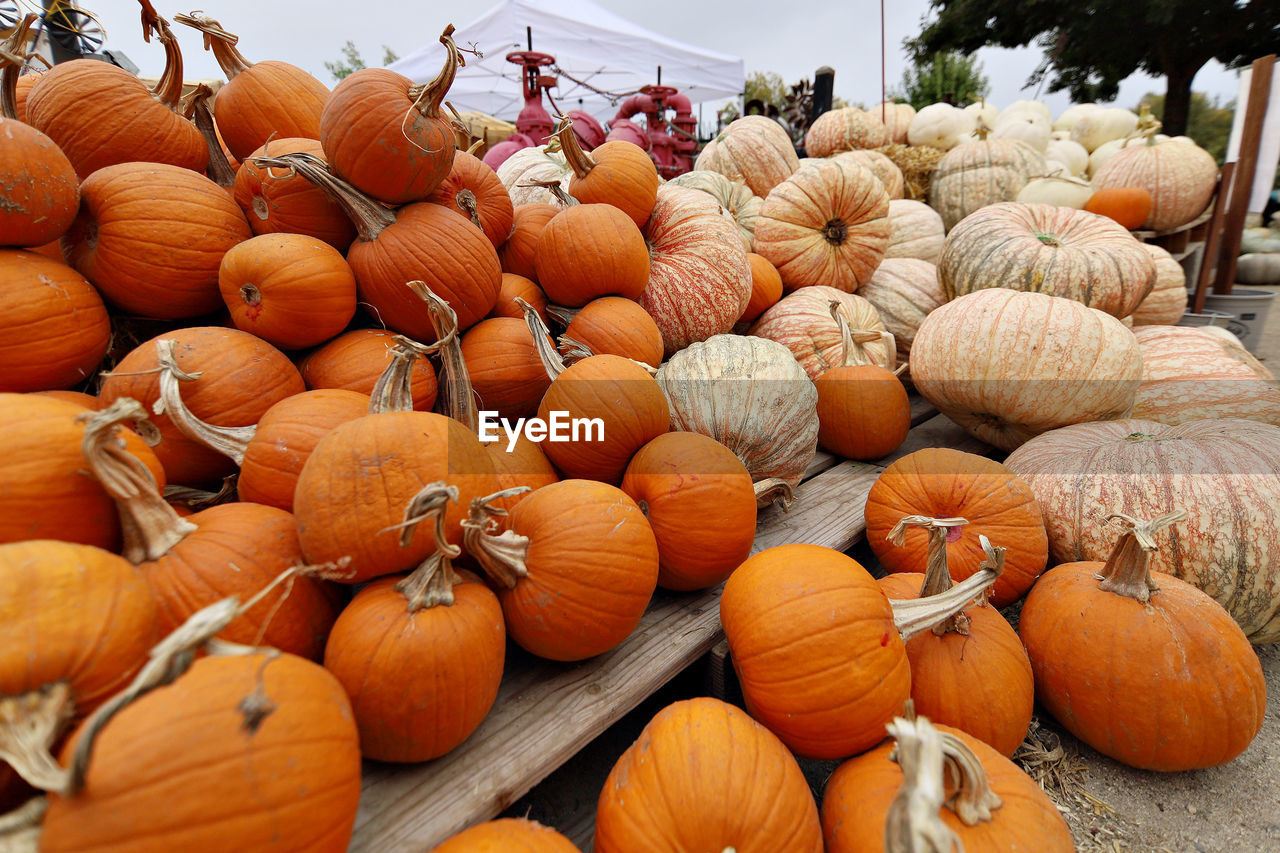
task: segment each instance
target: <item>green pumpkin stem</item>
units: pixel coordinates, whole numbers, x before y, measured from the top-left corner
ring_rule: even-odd
[[[507,516],[507,511],[495,502],[531,491],[526,485],[506,489],[471,501],[468,518],[461,522],[464,532],[464,547],[473,556],[490,579],[504,588],[512,590],[527,573],[526,558],[530,540],[510,529],[499,532],[498,516]]]
[[[218,21],[197,12],[189,14],[178,14],[173,17],[175,22],[194,28],[203,35],[203,48],[212,52],[216,61],[229,81],[253,65],[237,50],[238,37],[222,28]]]
[[[1148,602],[1152,593],[1158,592],[1160,588],[1151,576],[1150,567],[1152,555],[1157,549],[1154,537],[1157,532],[1185,518],[1186,511],[1178,509],[1148,521],[1142,521],[1127,515],[1117,513],[1108,516],[1107,521],[1119,520],[1126,526],[1113,547],[1099,576],[1099,589],[1135,599],[1144,605]]]

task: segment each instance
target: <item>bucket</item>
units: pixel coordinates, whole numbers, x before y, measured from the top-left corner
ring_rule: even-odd
[[[1221,312],[1207,310],[1200,314],[1187,312],[1175,325],[1182,326],[1216,326],[1228,329],[1229,322],[1234,319],[1232,315]]]
[[[1205,302],[1206,311],[1224,312],[1232,316],[1226,327],[1239,338],[1249,352],[1256,354],[1265,326],[1268,313],[1276,295],[1275,291],[1235,288],[1230,295],[1207,294]]]

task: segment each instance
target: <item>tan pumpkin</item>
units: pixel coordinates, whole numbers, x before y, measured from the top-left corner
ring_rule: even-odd
[[[1109,218],[1074,209],[1041,204],[995,203],[966,217],[949,232],[938,268],[940,282],[948,299],[987,288],[1010,288],[1072,299],[1120,318],[1132,313],[1152,289],[1156,271],[1150,255],[1128,231]]]
[[[1151,136],[1145,144],[1123,147],[1108,159],[1093,175],[1092,182],[1096,188],[1142,187],[1150,192],[1152,200],[1151,212],[1141,227],[1157,231],[1167,231],[1189,222],[1202,214],[1207,207],[1216,187],[1218,168],[1213,156],[1199,146],[1172,140],[1157,144]]]
[[[1156,271],[1155,283],[1148,295],[1131,315],[1135,326],[1154,325],[1175,325],[1186,312],[1189,295],[1186,286],[1186,271],[1163,247],[1143,242],[1142,246],[1151,255]]]
[[[1115,528],[1105,522],[1113,512],[1148,520],[1182,508],[1189,516],[1170,531],[1167,544],[1152,555],[1150,569],[1179,577],[1207,592],[1230,613],[1255,645],[1280,641],[1280,530],[1274,509],[1280,505],[1280,428],[1247,420],[1214,419],[1173,426],[1137,419],[1070,426],[1033,439],[1005,460],[1008,466],[1028,483],[1044,511],[1052,559],[1055,563],[1105,560],[1114,544]]]
[[[890,158],[878,151],[861,149],[841,153],[834,156],[833,159],[856,163],[870,169],[881,181],[891,200],[903,199],[905,194],[905,185],[902,171]]]
[[[852,293],[869,278],[883,258],[889,241],[889,196],[882,183],[871,170],[851,162],[835,159],[805,167],[770,191],[757,221],[755,251],[776,266],[788,291],[807,286],[828,285]]]
[[[817,391],[799,364],[784,345],[758,337],[719,335],[689,346],[672,356],[657,372],[656,378],[670,404],[671,430],[702,433],[724,444],[740,458],[756,483],[773,477],[797,486],[816,451],[818,430]]]
[[[507,189],[514,207],[535,203],[548,203],[559,209],[572,206],[574,199],[568,195],[568,185],[574,174],[565,157],[557,151],[549,151],[546,146],[521,149],[508,157],[497,169],[497,176]]]
[[[887,101],[871,109],[870,112],[881,120],[885,127],[889,137],[889,144],[907,144],[909,129],[917,111],[910,104]]]
[[[705,146],[694,163],[695,170],[711,170],[746,184],[756,196],[766,197],[774,187],[791,176],[798,169],[798,159],[791,139],[778,123],[763,116],[745,116],[733,121],[714,139]]]
[[[955,146],[938,163],[930,183],[929,203],[942,217],[948,231],[968,215],[987,205],[1014,200],[1030,178],[1045,173],[1045,159],[1038,151],[1017,140],[980,139]]]
[[[722,207],[725,215],[733,220],[742,237],[745,250],[753,252],[755,224],[763,204],[763,199],[756,195],[742,181],[735,181],[717,172],[695,170],[671,179],[668,184],[699,190],[712,196]]]
[[[889,214],[890,237],[884,258],[916,258],[936,265],[940,258],[945,240],[946,230],[941,216],[924,202],[908,199],[895,199],[890,201]]]
[[[853,107],[828,110],[818,117],[809,127],[805,135],[804,146],[809,157],[828,157],[845,151],[876,148],[892,141],[888,130],[877,114]]]
[[[811,379],[841,362],[843,342],[838,325],[832,317],[829,307],[831,301],[839,301],[852,331],[884,332],[888,331],[876,308],[866,299],[856,294],[845,293],[833,287],[816,286],[801,289],[787,295],[764,313],[748,330],[750,335],[775,341],[787,347]],[[859,345],[870,362],[892,369],[896,355],[885,342],[871,342]]]
[[[926,316],[947,301],[939,280],[937,268],[933,264],[923,260],[907,258],[888,258],[883,261],[870,280],[860,288],[857,294],[871,303],[876,309],[886,328],[895,338],[898,361],[907,361],[916,332]]]
[[[963,296],[933,311],[921,325],[912,344],[912,379],[917,391],[974,436],[1001,449],[1012,450],[1039,433],[1070,424],[1124,417],[1130,409],[1141,378],[1141,357],[1135,336],[1113,317],[1072,300],[993,287]]]

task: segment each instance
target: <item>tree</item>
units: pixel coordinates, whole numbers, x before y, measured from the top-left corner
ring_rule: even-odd
[[[937,52],[924,58],[915,58],[912,64],[904,70],[899,92],[894,95],[900,97],[918,110],[932,103],[945,102],[961,106],[985,97],[990,91],[989,79],[983,74],[981,65],[972,54],[967,56],[953,52]]]
[[[1082,0],[1070,3],[1059,0],[929,0],[937,19],[924,21],[921,35],[904,43],[915,56],[926,56],[942,49],[971,53],[984,46],[1018,47],[1035,41],[1044,51],[1044,60],[1027,84],[1036,85],[1049,76],[1049,92],[1067,90],[1076,102],[1109,101],[1116,97],[1121,80],[1138,71],[1166,77],[1165,131],[1174,135],[1185,133],[1189,116],[1192,84],[1197,71],[1213,58],[1230,67],[1242,67],[1258,56],[1280,51],[1280,3],[1273,0]]]
[[[341,50],[342,57],[336,61],[325,61],[324,66],[336,80],[342,80],[355,71],[363,69],[367,66],[353,41],[347,40]],[[384,66],[396,61],[399,57],[390,47],[383,45],[383,58],[382,62]]]
[[[1225,157],[1234,115],[1234,101],[1222,106],[1217,99],[1210,99],[1204,92],[1193,92],[1190,99],[1188,121],[1186,133],[1213,156],[1221,164]],[[1165,96],[1149,93],[1142,99],[1156,118],[1162,121],[1165,110]]]
[[[775,72],[754,71],[747,75],[744,88],[744,97],[747,102],[758,99],[767,105],[772,104],[780,107],[784,104],[789,88],[785,83],[781,75]]]

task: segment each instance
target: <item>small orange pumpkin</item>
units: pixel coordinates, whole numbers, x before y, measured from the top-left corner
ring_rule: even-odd
[[[281,233],[303,234],[322,240],[341,252],[346,252],[356,237],[356,228],[340,206],[321,189],[300,175],[284,170],[258,166],[254,160],[283,154],[304,153],[323,161],[323,151],[318,140],[307,138],[285,138],[268,141],[249,155],[236,174],[233,190],[233,197],[242,210],[254,234]]]
[[[1150,191],[1143,187],[1105,187],[1096,190],[1090,197],[1084,207],[1086,211],[1109,217],[1125,228],[1132,231],[1141,227],[1150,215],[1153,202]]]
[[[511,232],[499,250],[503,273],[513,273],[536,281],[536,246],[543,229],[560,211],[559,207],[545,203],[536,202],[519,205],[514,208]]]
[[[519,298],[530,304],[543,321],[547,321],[546,307],[549,301],[535,281],[522,275],[503,272],[501,288],[490,317],[512,317],[523,320],[524,311],[515,300]]]
[[[461,351],[473,389],[478,398],[480,408],[498,412],[500,416],[516,419],[533,415],[551,382],[528,326],[523,319],[503,317],[486,319],[469,329],[462,338]]]
[[[747,256],[751,267],[752,281],[752,291],[749,303],[738,321],[744,323],[750,323],[757,319],[762,313],[781,299],[783,294],[783,283],[776,267],[761,255],[749,252]]]
[[[450,838],[433,848],[429,853],[578,853],[578,847],[558,832],[534,821],[520,818],[502,818],[474,826]]]
[[[326,388],[356,391],[368,396],[373,393],[375,385],[393,358],[392,349],[395,344],[395,334],[385,329],[358,329],[344,333],[303,358],[299,364],[299,370],[308,389]],[[414,410],[431,412],[438,394],[438,384],[435,372],[429,360],[423,358],[413,361],[411,386]]]
[[[535,259],[538,283],[552,303],[572,307],[582,306],[593,299],[607,295],[619,295],[633,300],[639,298],[649,284],[650,258],[643,234],[627,216],[614,206],[601,203],[576,205],[561,212],[547,223],[538,240]]]
[[[425,200],[442,205],[464,217],[483,230],[496,249],[506,241],[512,230],[514,213],[509,193],[492,168],[479,158],[465,151],[458,150],[455,154],[450,174]]]
[[[655,205],[660,178],[653,161],[645,150],[632,142],[621,140],[607,142],[593,149],[590,154],[584,151],[572,129],[572,122],[564,120],[557,131],[562,153],[573,172],[569,185],[569,194],[584,204],[601,203],[611,205],[626,214],[638,228],[644,227]]]
[[[562,343],[579,343],[584,345],[594,354],[611,354],[623,356],[657,368],[662,362],[663,346],[661,333],[655,321],[637,302],[621,297],[605,296],[591,301],[579,310],[568,324]]]
[[[831,314],[839,325],[844,343],[844,354],[840,364],[825,371],[815,379],[819,423],[818,442],[827,450],[847,458],[864,461],[882,458],[897,449],[905,440],[910,427],[910,406],[905,388],[894,373],[872,362],[858,345],[887,339],[885,350],[893,356],[897,353],[892,336],[884,332],[859,332],[857,337],[850,329],[838,301],[831,301]]]

